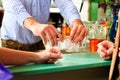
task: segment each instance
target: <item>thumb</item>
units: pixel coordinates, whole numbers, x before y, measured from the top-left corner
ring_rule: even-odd
[[[59,51],[56,55],[56,53],[50,53],[50,58],[62,58],[62,55]]]
[[[107,50],[107,54],[111,56],[113,52],[113,48],[111,48]]]

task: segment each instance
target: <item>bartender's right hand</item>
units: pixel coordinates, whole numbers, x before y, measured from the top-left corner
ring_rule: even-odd
[[[54,63],[58,60],[56,59],[61,59],[62,58],[62,54],[60,50],[57,49],[52,47],[52,48],[38,52],[38,55],[35,61],[33,62],[38,63],[47,63],[45,62],[50,63]]]
[[[40,36],[43,41],[44,44],[46,44],[48,40],[51,44],[53,45],[51,46],[55,46],[58,45],[57,37],[61,40],[59,41],[63,41],[62,35],[61,34],[53,25],[47,24],[41,24],[38,26],[33,27],[32,31],[35,36]]]
[[[112,42],[106,40],[104,41],[103,41],[98,44],[98,48],[97,52],[100,56],[101,58],[106,59],[111,59],[113,51],[113,48],[114,46]]]

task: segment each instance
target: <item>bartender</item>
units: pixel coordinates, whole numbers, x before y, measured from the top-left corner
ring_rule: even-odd
[[[2,45],[4,47],[21,50],[31,51],[35,51],[44,49],[44,44],[46,44],[49,40],[53,47],[54,46],[58,45],[57,38],[57,37],[60,38],[60,41],[63,41],[62,35],[60,33],[53,25],[47,24],[47,23],[49,16],[50,2],[51,4],[50,0],[2,0],[4,11],[4,15],[2,23],[1,31]],[[75,6],[71,0],[54,0],[54,1],[56,5],[60,10],[61,15],[66,19],[67,23],[73,27],[70,36],[70,38],[73,43],[80,44],[84,38],[87,34],[87,30],[86,29],[83,25],[80,19],[80,16]]]

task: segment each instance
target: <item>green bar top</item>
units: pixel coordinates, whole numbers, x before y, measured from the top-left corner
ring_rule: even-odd
[[[57,72],[71,70],[83,69],[87,68],[91,68],[105,66],[109,66],[111,62],[111,60],[105,60],[101,59],[97,53],[91,53],[87,52],[89,53],[79,53],[67,54],[63,54],[63,58],[58,60],[55,64],[29,64],[21,66],[16,66],[8,67],[13,74],[16,75],[28,75],[39,74],[46,73]]]

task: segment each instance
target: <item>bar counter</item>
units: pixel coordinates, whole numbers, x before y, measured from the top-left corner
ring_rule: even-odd
[[[105,60],[101,59],[97,53],[83,52],[81,53],[64,54],[63,53],[63,58],[58,60],[55,64],[29,64],[21,66],[16,66],[8,67],[13,74],[14,74],[14,79],[12,80],[107,80],[109,71],[110,63],[111,65],[111,60]]]

